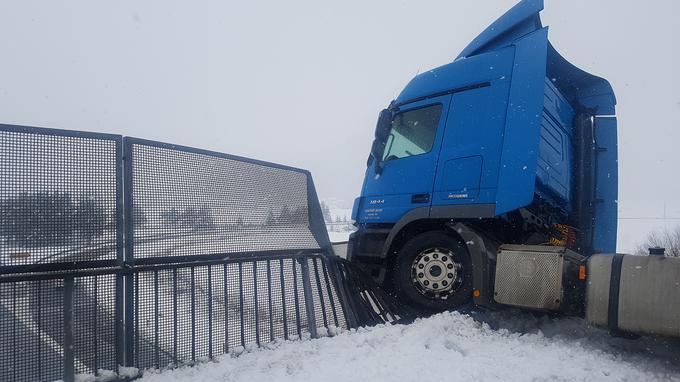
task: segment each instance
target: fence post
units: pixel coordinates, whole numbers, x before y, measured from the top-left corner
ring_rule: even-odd
[[[136,328],[134,324],[135,310],[134,300],[135,296],[134,281],[135,276],[134,271],[131,270],[134,265],[133,242],[134,229],[133,198],[133,157],[132,142],[126,137],[124,137],[122,150],[123,170],[122,182],[123,186],[123,254],[121,263],[124,273],[124,302],[123,306],[124,336],[118,340],[122,343],[125,350],[124,355],[125,366],[134,366],[135,336],[135,332]]]
[[[332,258],[330,263],[333,264],[332,268],[333,278],[336,283],[336,287],[338,292],[341,297],[341,302],[347,323],[348,328],[357,328],[360,326],[357,309],[354,303],[354,297],[352,293],[349,289],[349,282],[346,277],[347,266],[342,262],[346,261],[336,258]]]
[[[114,312],[115,322],[115,337],[114,341],[116,354],[116,367],[125,365],[125,324],[124,315],[125,309],[124,300],[124,280],[125,276],[121,273],[116,273],[115,278],[115,303]]]
[[[135,314],[135,302],[134,273],[130,272],[124,276],[125,280],[125,302],[124,306],[125,334],[124,342],[125,352],[125,366],[130,367],[135,366],[135,331],[136,329],[134,320]]]
[[[127,177],[123,176],[126,168],[124,158],[123,137],[121,136],[116,142],[116,174],[115,178],[116,198],[116,211],[115,215],[116,233],[116,249],[117,265],[119,269],[115,276],[115,305],[114,309],[115,329],[115,337],[114,341],[115,351],[116,367],[126,365],[125,356],[125,335],[126,331],[125,324],[125,277],[122,271],[125,267],[125,195],[124,197],[125,186],[124,181]]]
[[[342,260],[336,257],[330,257],[327,262],[324,259],[323,264],[327,271],[336,291],[336,296],[340,302],[347,327],[347,329],[358,328],[355,309],[347,292],[347,286],[342,274],[343,271],[342,266]]]
[[[310,332],[312,338],[318,338],[317,328],[315,316],[315,311],[314,302],[312,297],[310,277],[308,263],[308,257],[304,256],[297,259],[300,261],[301,267],[303,286],[303,290],[305,301],[305,305],[307,318],[308,328]]]
[[[64,355],[63,359],[64,379],[65,382],[74,382],[75,378],[74,359],[74,340],[73,305],[74,281],[74,277],[71,276],[64,278],[64,318]]]
[[[309,227],[312,234],[321,248],[323,254],[329,257],[333,255],[333,249],[328,234],[323,215],[312,177],[310,172],[306,171],[305,173],[307,178],[307,195],[308,211]]]

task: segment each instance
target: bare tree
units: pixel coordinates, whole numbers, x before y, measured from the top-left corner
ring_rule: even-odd
[[[638,246],[634,253],[637,255],[647,255],[649,248],[656,247],[661,247],[666,249],[666,256],[673,257],[680,257],[680,226],[678,226],[673,229],[667,229],[651,232],[644,243]]]

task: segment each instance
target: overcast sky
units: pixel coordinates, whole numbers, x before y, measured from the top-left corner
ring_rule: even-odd
[[[359,193],[377,114],[415,74],[452,61],[471,39],[516,2],[512,0],[458,1],[230,1],[16,1],[0,1],[0,122],[5,123],[115,133],[210,149],[311,169],[321,197],[337,197],[349,204]],[[680,94],[677,17],[680,13],[680,1],[547,0],[542,22],[551,27],[550,40],[567,59],[584,70],[611,80],[618,97],[620,172],[620,214],[622,218],[664,217],[680,218],[680,185],[677,152],[680,135]],[[619,251],[627,250],[653,228],[680,224],[680,220],[620,220]]]

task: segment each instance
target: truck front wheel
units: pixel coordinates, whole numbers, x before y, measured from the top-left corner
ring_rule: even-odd
[[[443,231],[432,231],[415,236],[405,243],[399,251],[391,273],[394,292],[401,301],[417,309],[428,311],[442,311],[452,309],[467,303],[471,300],[472,288],[472,265],[467,249],[461,241]]]

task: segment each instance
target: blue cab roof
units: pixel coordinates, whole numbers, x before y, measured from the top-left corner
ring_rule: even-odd
[[[484,70],[488,68],[476,68],[475,63],[466,61],[482,54],[501,51],[505,48],[513,46],[514,42],[543,28],[539,14],[544,8],[544,0],[523,0],[490,25],[465,48],[461,52],[454,62],[442,66],[420,74],[411,80],[395,100],[396,106],[405,103],[473,85],[466,72]],[[600,115],[614,114],[615,96],[611,86],[605,79],[592,75],[571,64],[558,53],[548,41],[547,75],[571,103],[577,101],[584,107],[596,107]],[[480,77],[471,73],[470,78]],[[506,75],[499,71],[499,76]]]

